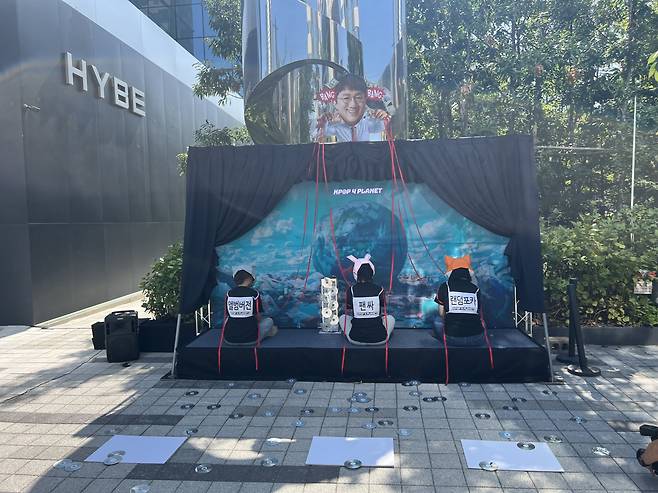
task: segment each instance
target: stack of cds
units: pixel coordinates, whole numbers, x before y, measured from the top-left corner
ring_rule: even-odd
[[[322,332],[339,332],[338,301],[338,293],[337,278],[324,277],[321,282],[321,291],[320,296],[321,316],[322,320],[321,325]]]

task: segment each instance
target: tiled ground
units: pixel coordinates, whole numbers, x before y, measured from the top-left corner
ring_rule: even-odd
[[[169,368],[169,355],[147,354],[128,367],[105,362],[104,353],[92,350],[89,329],[28,329],[0,328],[0,492],[32,491],[79,492],[129,492],[133,485],[150,483],[152,492],[402,492],[472,492],[643,491],[658,491],[658,481],[635,463],[635,449],[647,441],[636,432],[638,423],[658,421],[658,347],[590,348],[592,359],[604,369],[602,377],[586,381],[565,374],[565,385],[420,385],[421,397],[408,395],[416,388],[394,384],[363,384],[296,382],[224,382],[160,380]],[[463,438],[500,440],[502,430],[512,432],[514,440],[542,440],[551,433],[563,438],[564,444],[550,444],[567,473],[486,472],[466,469],[459,442]],[[197,429],[165,466],[121,464],[110,466],[88,463],[72,474],[52,468],[54,461],[64,458],[83,460],[113,434],[183,435],[191,428]],[[303,465],[313,435],[336,436],[393,436],[397,461],[395,469],[362,469],[353,471],[337,467],[310,467]],[[347,414],[348,398],[356,391],[366,392],[374,401],[358,405],[360,413]],[[363,424],[391,419],[393,425],[364,430]],[[610,449],[611,457],[598,457],[591,452],[596,444]],[[276,457],[281,463],[271,469],[259,465],[264,457]],[[211,464],[211,473],[195,473],[196,464]],[[446,401],[424,402],[422,397],[443,396]],[[306,425],[297,429],[292,423],[301,416]],[[21,396],[23,389],[44,382],[41,386]],[[398,428],[410,429],[410,436],[398,436]],[[375,414],[364,410],[368,405],[380,408]],[[477,419],[476,413],[489,413],[490,419]],[[309,416],[301,413],[306,407],[314,411]],[[181,409],[182,404],[195,404],[191,409]],[[403,410],[407,405],[418,406],[417,410]],[[586,422],[571,420],[580,415]]]

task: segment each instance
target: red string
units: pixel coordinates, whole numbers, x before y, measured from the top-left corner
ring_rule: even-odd
[[[257,332],[257,339],[256,343],[254,347],[254,353],[255,367],[256,371],[259,371],[259,364],[258,353],[257,351],[259,347],[260,343],[260,320],[258,319],[259,311],[258,307],[260,300],[260,293],[259,297],[256,303],[256,310]]]
[[[226,300],[225,298],[224,315],[224,320],[222,326],[219,345],[218,348],[218,373],[221,373],[221,351],[223,343],[224,337],[225,328],[228,320],[227,313],[227,305]],[[228,295],[225,297],[228,298]]]
[[[344,372],[345,361],[346,355],[346,346],[345,341],[347,338],[347,333],[346,329],[347,321],[347,297],[348,289],[352,288],[348,286],[345,293],[345,309],[344,311],[345,321],[343,325],[344,337],[342,344],[341,369],[341,376]]]
[[[404,226],[404,222],[403,217],[402,210],[400,207],[400,202],[398,202],[398,212],[400,219],[400,224],[402,231],[402,236],[406,238],[406,230]],[[419,273],[409,253],[407,253],[408,260],[409,260],[412,267],[417,277],[418,282],[419,281],[423,279],[423,278]]]
[[[384,306],[384,310],[385,324],[386,332],[385,355],[385,370],[387,377],[389,373],[388,371],[389,353],[389,337],[388,324],[387,309],[386,307],[387,305],[385,301]]]
[[[320,157],[319,152],[317,152],[316,159],[315,186],[315,203],[313,223],[312,237],[314,237],[316,231],[318,210],[319,200],[319,175]],[[311,240],[311,247],[309,253],[304,284],[302,291],[304,292],[306,289],[310,273],[310,269],[311,261],[313,250],[313,245]]]
[[[445,325],[444,323],[443,332],[443,337],[445,356],[445,372],[446,378],[445,380],[446,386],[449,382],[449,369],[448,348],[446,334]]]
[[[479,307],[480,309],[480,317],[481,321],[484,331],[485,340],[488,348],[490,363],[491,369],[494,369],[494,363],[493,352],[491,344],[488,335],[487,328],[486,324],[484,320],[483,313],[481,307]]]
[[[403,186],[404,196],[408,205],[416,230],[426,252],[436,267],[441,273],[445,274],[444,270],[440,266],[433,257],[428,247],[420,230],[415,214],[402,168],[400,164],[395,145],[395,142],[391,139],[390,144],[400,176]]]
[[[345,274],[345,272],[342,266],[341,258],[338,247],[335,234],[334,222],[333,215],[333,209],[330,205],[329,209],[330,231],[335,255],[338,267],[342,277],[346,284],[350,284]],[[320,145],[322,160],[322,167],[324,179],[325,191],[329,197],[328,179],[327,175],[325,155],[325,146],[324,142],[321,142]]]

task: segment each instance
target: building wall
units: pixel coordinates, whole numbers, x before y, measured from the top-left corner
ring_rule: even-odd
[[[184,179],[178,175],[176,155],[193,143],[193,130],[207,120],[224,127],[240,123],[212,102],[195,97],[189,84],[190,74],[178,74],[168,71],[92,21],[87,15],[62,0],[4,0],[0,7],[0,227],[0,324],[35,324],[137,290],[139,281],[168,245],[182,238],[184,214]],[[77,78],[73,86],[65,84],[64,53],[71,52],[75,65],[81,59],[145,92],[145,117],[114,105],[109,82],[104,100],[99,98],[92,74],[88,72],[88,91],[83,91]],[[125,3],[131,10],[124,18],[142,14],[128,2],[113,0],[115,7]],[[170,54],[183,48],[167,37],[172,43]],[[184,69],[194,71],[191,63]]]

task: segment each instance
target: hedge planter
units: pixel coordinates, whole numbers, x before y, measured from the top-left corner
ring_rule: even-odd
[[[621,327],[615,326],[583,326],[582,331],[584,343],[592,345],[627,346],[644,345],[658,345],[658,327],[634,326]],[[549,333],[550,337],[569,338],[569,331],[568,327],[549,327]],[[543,329],[540,325],[533,328],[533,335],[543,341]]]

